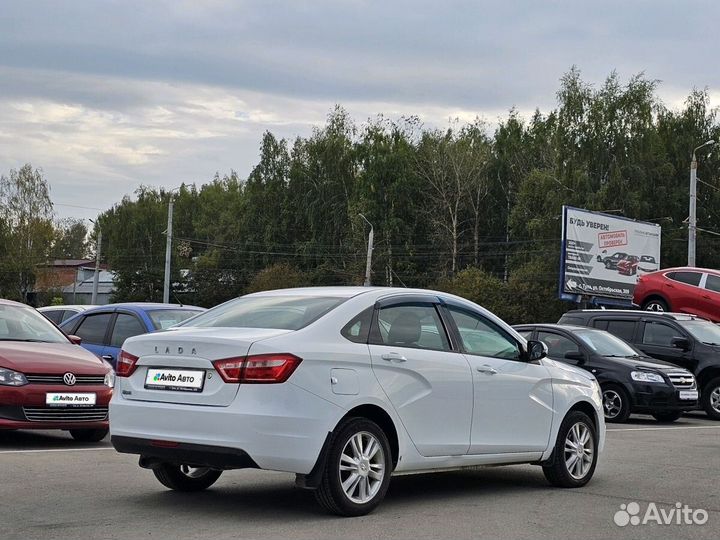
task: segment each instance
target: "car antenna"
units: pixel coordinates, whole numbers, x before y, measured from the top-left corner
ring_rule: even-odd
[[[173,290],[172,295],[173,297],[179,305],[180,307],[184,307],[183,304]]]

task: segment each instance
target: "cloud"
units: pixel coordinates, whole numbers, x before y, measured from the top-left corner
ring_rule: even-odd
[[[618,2],[553,1],[549,2],[405,1],[381,2],[372,0],[220,1],[167,0],[150,2],[123,0],[100,2],[46,0],[3,4],[3,31],[0,35],[0,172],[28,161],[43,167],[52,184],[54,199],[107,207],[141,184],[174,186],[183,181],[202,181],[233,168],[246,175],[256,160],[261,134],[267,129],[287,138],[309,134],[339,102],[360,122],[381,112],[391,117],[416,114],[432,125],[442,125],[452,116],[466,121],[480,115],[492,121],[515,105],[523,112],[553,107],[559,77],[576,63],[587,79],[599,83],[615,68],[623,78],[641,71],[664,82],[659,91],[669,105],[679,105],[692,87],[720,89],[720,72],[709,67],[720,42],[714,27],[720,13],[720,5],[710,0]]]

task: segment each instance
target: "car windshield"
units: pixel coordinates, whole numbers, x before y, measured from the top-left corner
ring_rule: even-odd
[[[586,344],[592,351],[601,356],[610,356],[627,357],[638,356],[639,352],[627,343],[611,334],[603,331],[596,331],[578,330],[573,333]]]
[[[36,310],[30,307],[0,304],[0,342],[7,341],[62,343],[69,343],[65,335]]]
[[[203,312],[199,310],[195,310],[178,308],[176,309],[150,310],[147,313],[150,318],[155,329],[160,330],[169,328]]]
[[[260,296],[256,297],[244,297],[233,300],[209,310],[181,325],[183,327],[239,327],[296,330],[304,327],[329,312],[343,302],[345,298],[327,297],[295,296]]]
[[[689,320],[685,321],[677,321],[680,325],[692,335],[697,340],[707,344],[720,345],[720,327],[710,322],[703,320]]]

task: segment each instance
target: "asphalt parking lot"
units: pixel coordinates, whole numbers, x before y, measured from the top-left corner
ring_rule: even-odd
[[[695,413],[671,425],[661,425],[643,416],[629,424],[609,425],[606,451],[591,484],[579,490],[552,489],[545,481],[540,469],[532,466],[484,468],[471,471],[419,475],[394,478],[387,497],[378,510],[369,516],[351,519],[327,516],[316,505],[312,494],[294,487],[294,475],[251,470],[226,472],[212,489],[196,494],[174,493],[163,488],[149,471],[137,468],[137,457],[117,454],[107,440],[96,444],[78,444],[63,432],[0,432],[0,539],[168,538],[365,538],[584,538],[717,538],[720,522],[720,423],[714,423]],[[705,525],[616,525],[613,519],[620,505],[637,501],[643,514],[649,502],[669,511],[678,502],[709,512]]]

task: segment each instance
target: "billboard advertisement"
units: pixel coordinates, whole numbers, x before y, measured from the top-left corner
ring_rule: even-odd
[[[563,298],[570,299],[570,295],[580,295],[631,301],[638,276],[644,273],[658,270],[660,266],[661,227],[657,224],[637,221],[621,217],[563,206],[562,254],[560,280],[560,293]]]

